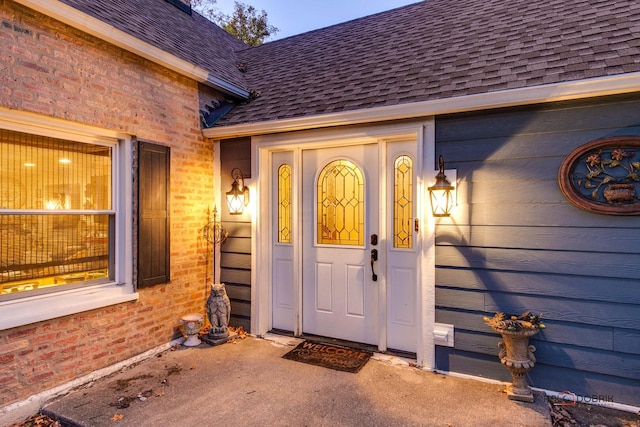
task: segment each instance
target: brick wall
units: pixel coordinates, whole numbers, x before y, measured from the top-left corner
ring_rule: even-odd
[[[0,105],[19,110],[39,113],[72,121],[116,130],[135,135],[138,139],[171,146],[171,283],[140,289],[140,300],[0,332],[0,407],[125,359],[167,342],[175,337],[181,315],[190,312],[203,312],[206,291],[205,282],[206,266],[201,243],[198,239],[199,231],[206,222],[212,196],[213,154],[211,144],[202,138],[199,123],[197,83],[118,48],[7,0],[0,0]]]

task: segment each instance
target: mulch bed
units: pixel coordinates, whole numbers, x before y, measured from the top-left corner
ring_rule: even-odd
[[[548,399],[549,403],[553,427],[595,426],[600,427],[640,427],[640,414],[635,414],[595,405],[590,405],[582,403],[578,403],[574,406],[564,406],[554,405],[554,400]]]

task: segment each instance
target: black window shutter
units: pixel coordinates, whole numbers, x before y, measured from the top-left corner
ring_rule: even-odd
[[[138,188],[139,207],[138,214],[138,287],[143,287],[168,282],[170,278],[169,211],[169,189],[170,151],[169,147],[140,141],[139,147]]]

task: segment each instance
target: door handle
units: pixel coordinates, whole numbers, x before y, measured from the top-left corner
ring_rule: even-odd
[[[371,249],[371,263],[372,277],[372,281],[377,281],[377,274],[375,273],[374,264],[378,259],[378,250],[376,249]]]

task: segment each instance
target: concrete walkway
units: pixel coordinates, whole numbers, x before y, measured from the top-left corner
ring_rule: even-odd
[[[75,425],[96,427],[109,426],[314,426],[551,426],[548,404],[543,395],[536,395],[536,403],[528,404],[508,400],[502,386],[426,372],[412,367],[396,359],[375,355],[357,375],[287,360],[281,357],[299,342],[290,338],[274,341],[249,337],[243,340],[214,347],[202,344],[198,347],[169,351],[68,394],[45,406],[45,411]]]

